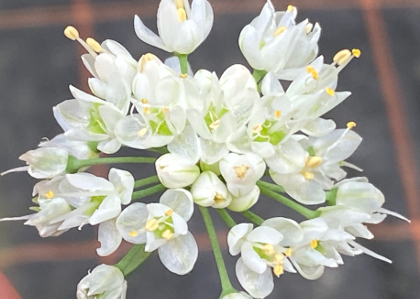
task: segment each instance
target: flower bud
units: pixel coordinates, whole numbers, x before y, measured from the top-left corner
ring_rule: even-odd
[[[258,201],[260,194],[260,190],[258,186],[254,186],[253,190],[247,194],[243,196],[238,197],[232,196],[232,201],[228,207],[228,209],[229,209],[236,212],[242,212],[247,210],[251,208]]]
[[[39,179],[52,178],[60,174],[65,173],[69,156],[67,151],[59,148],[52,147],[50,148],[40,148],[33,150],[29,151],[25,154],[21,155],[19,159],[25,161],[29,166],[28,173],[33,177]]]
[[[251,299],[253,298],[249,296],[249,295],[244,292],[237,292],[233,293],[223,296],[222,299]]]
[[[101,298],[123,299],[126,295],[127,283],[124,279],[124,274],[116,267],[103,264],[98,266],[89,274],[83,278],[80,282],[77,287],[77,291],[76,295],[78,299]]]
[[[200,160],[200,169],[203,171],[210,171],[214,173],[218,176],[221,175],[219,167],[219,162],[217,162],[213,164],[207,164]]]
[[[182,188],[191,185],[196,180],[200,173],[200,171],[197,165],[193,164],[186,159],[181,158],[172,154],[165,154],[158,159],[155,164],[158,177],[163,185],[168,188]]]
[[[216,174],[210,171],[206,171],[200,174],[200,175],[194,183],[191,190],[192,195],[194,200],[198,205],[206,207],[211,206],[215,208],[224,208],[228,206],[231,202],[232,198],[231,194],[227,190],[225,184],[218,178]]]

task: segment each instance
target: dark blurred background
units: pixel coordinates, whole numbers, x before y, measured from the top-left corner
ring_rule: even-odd
[[[289,3],[298,7],[298,20],[308,19],[321,24],[323,31],[320,42],[320,52],[329,62],[338,50],[355,47],[362,49],[362,57],[352,62],[341,74],[338,90],[349,90],[354,93],[347,101],[328,115],[342,128],[350,120],[357,122],[356,130],[365,140],[350,161],[365,169],[364,174],[385,194],[387,201],[385,207],[409,217],[412,221],[411,225],[392,218],[373,228],[375,240],[362,243],[371,249],[395,261],[391,266],[367,256],[345,258],[345,265],[337,269],[327,269],[323,277],[316,281],[307,281],[298,275],[286,274],[275,282],[276,286],[270,298],[349,299],[403,299],[420,298],[420,219],[418,174],[420,147],[420,4],[420,0],[297,0],[291,3],[278,0],[273,2],[278,10],[284,10]],[[84,70],[79,56],[84,52],[80,46],[64,37],[63,30],[69,23],[79,29],[82,38],[93,36],[100,42],[107,38],[114,39],[126,46],[136,59],[146,52],[153,52],[163,59],[170,55],[145,45],[136,37],[133,27],[133,15],[138,14],[152,28],[156,29],[156,12],[159,1],[75,0],[0,0],[0,136],[1,144],[0,171],[19,166],[18,155],[36,147],[42,137],[52,138],[61,132],[53,117],[51,107],[71,97],[67,85],[72,84],[87,90],[88,73]],[[57,238],[41,239],[34,228],[23,225],[19,222],[0,223],[0,299],[18,299],[2,275],[2,271],[23,299],[75,298],[76,285],[86,273],[100,263],[115,263],[131,247],[125,243],[118,252],[107,258],[99,258],[94,250],[98,246],[95,229],[87,226],[81,232],[73,230]],[[220,295],[217,271],[201,217],[196,212],[189,226],[199,242],[200,256],[192,274],[182,277],[169,273],[154,254],[129,280],[128,298],[216,298]],[[195,70],[202,68],[216,71],[219,75],[233,63],[246,63],[237,46],[237,40],[240,30],[257,15],[266,1],[260,0],[240,0],[230,1],[212,0],[216,22],[209,37],[190,57],[190,62]],[[23,172],[0,178],[0,217],[26,215],[31,204],[31,192],[35,181]],[[283,207],[264,198],[252,210],[266,217],[281,215],[303,220]],[[131,170],[137,179],[153,174],[153,167],[129,167],[125,165],[120,168]],[[233,271],[236,260],[224,252],[233,283],[239,287]],[[214,213],[223,249],[225,245],[226,229]],[[106,176],[107,168],[95,168],[95,173]],[[124,150],[121,154],[139,154],[135,151]]]

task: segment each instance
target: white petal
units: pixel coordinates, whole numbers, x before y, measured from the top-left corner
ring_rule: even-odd
[[[189,221],[193,213],[194,209],[193,199],[191,194],[189,191],[182,189],[167,189],[162,195],[159,202],[164,205],[169,207],[176,213],[182,217],[185,221]]]
[[[256,273],[249,269],[243,262],[241,257],[237,262],[236,267],[236,271],[237,277],[241,285],[252,297],[259,298],[264,298],[268,296],[273,290],[274,286],[271,268],[267,267],[266,271],[261,274]]]
[[[166,267],[170,271],[179,275],[184,275],[190,272],[193,268],[198,256],[198,248],[195,240],[192,234],[188,232],[186,235],[181,235],[168,242],[164,245],[159,248],[159,256],[162,262]]]
[[[247,234],[252,231],[253,227],[253,224],[247,223],[242,223],[234,226],[229,232],[227,237],[227,241],[229,249],[230,254],[234,256],[239,254],[243,243]]]
[[[253,231],[248,234],[247,239],[248,240],[252,242],[259,243],[266,243],[274,245],[278,245],[283,238],[283,235],[275,229],[271,227],[267,226],[261,226],[256,228]]]
[[[67,174],[66,179],[72,186],[78,189],[85,190],[90,192],[101,191],[108,192],[114,190],[114,185],[105,179],[96,176],[92,174],[86,173],[77,173],[75,174]]]
[[[241,256],[243,260],[243,261],[248,268],[254,272],[261,274],[265,272],[267,268],[269,268],[266,263],[258,254],[254,249],[252,243],[248,241],[244,241],[241,247]]]
[[[116,217],[120,214],[121,210],[121,202],[119,197],[114,195],[108,195],[103,201],[95,212],[94,212],[89,221],[91,225],[95,225],[105,221]]]
[[[303,238],[303,232],[298,223],[293,220],[281,217],[276,217],[268,219],[262,223],[262,226],[267,226],[271,227],[275,229],[283,235],[283,240],[279,243],[283,246],[293,246],[301,242]]]
[[[290,190],[286,188],[286,192],[293,198],[297,201],[301,203],[309,205],[314,204],[320,204],[326,201],[326,197],[325,192],[322,188],[320,184],[312,180],[305,180],[307,181],[301,184],[299,188]]]
[[[191,126],[187,125],[181,135],[176,136],[173,140],[168,146],[169,152],[178,156],[182,157],[191,161],[191,165],[197,163],[200,158],[201,154],[201,147],[199,139],[197,135]]]
[[[306,157],[305,152],[301,145],[297,141],[290,139],[276,147],[276,154],[270,158],[266,158],[265,160],[268,166],[274,171],[281,174],[291,173],[295,172],[299,172],[305,165],[305,159]]]
[[[170,51],[164,44],[161,38],[154,33],[144,25],[140,18],[136,15],[135,16],[134,23],[135,31],[138,37],[143,41],[151,45],[159,48],[166,51],[170,52]]]
[[[310,136],[320,137],[328,134],[333,131],[336,127],[336,123],[332,120],[328,120],[320,118],[317,119],[307,124],[300,130],[304,133]]]
[[[122,238],[116,227],[116,219],[112,219],[107,221],[103,222],[99,225],[98,234],[98,240],[101,244],[101,247],[97,249],[98,256],[107,256],[113,253],[118,248],[122,241]]]
[[[112,168],[109,172],[109,181],[114,185],[115,191],[116,189],[121,200],[121,203],[125,205],[131,202],[131,198],[134,187],[135,181],[134,183],[134,178],[131,173],[127,171],[114,168]]]
[[[134,203],[129,206],[123,210],[117,220],[116,224],[119,232],[126,241],[135,244],[142,244],[146,243],[146,237],[145,226],[148,218],[149,213],[144,203]]]

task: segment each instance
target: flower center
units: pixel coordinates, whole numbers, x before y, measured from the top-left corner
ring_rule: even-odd
[[[145,229],[150,232],[154,232],[156,238],[165,239],[169,241],[169,240],[173,239],[174,235],[173,221],[172,218],[173,211],[172,209],[168,209],[163,216],[159,217],[156,217],[151,219],[146,222]]]
[[[239,179],[240,179],[244,178],[247,171],[248,171],[249,167],[243,164],[242,165],[234,167],[235,171],[236,174]]]

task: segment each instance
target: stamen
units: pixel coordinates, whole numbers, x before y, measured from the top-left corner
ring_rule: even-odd
[[[293,12],[295,9],[296,8],[292,5],[288,5],[287,10],[289,12]]]
[[[288,248],[284,254],[286,257],[290,257],[292,254],[292,248]]]
[[[361,55],[361,50],[359,49],[354,48],[356,49],[352,49],[352,53],[354,57],[359,58]]]
[[[276,263],[280,263],[283,262],[284,259],[283,255],[279,254],[276,254],[274,257],[274,259]]]
[[[144,104],[147,104],[148,102],[148,100],[144,98],[142,100],[141,98],[141,102]]]
[[[172,209],[168,209],[165,213],[166,216],[171,216],[173,214],[173,210]]]
[[[305,30],[308,35],[312,30],[313,28],[313,24],[312,23],[308,23],[305,27]]]
[[[262,126],[261,124],[257,124],[252,127],[252,132],[253,134],[257,134],[261,131],[262,127]]]
[[[356,127],[356,123],[352,121],[347,123],[347,128],[350,129],[354,129],[352,128]]]
[[[94,39],[89,37],[89,38],[86,39],[86,43],[96,52],[98,52],[98,53],[102,51],[102,48],[100,44]]]
[[[246,173],[249,168],[249,167],[245,165],[241,165],[241,166],[234,167],[235,171],[236,174],[239,179],[245,178],[244,177]]]
[[[219,126],[220,122],[220,119],[213,122],[213,123],[209,125],[209,128],[214,130],[215,129]]]
[[[161,111],[165,114],[169,111],[169,108],[165,107],[164,107],[160,109],[162,110]]]
[[[147,132],[147,128],[142,128],[142,129],[138,131],[138,135],[140,138],[144,136]]]
[[[172,239],[174,235],[170,230],[167,230],[162,233],[162,237],[169,241],[170,240]]]
[[[183,79],[184,79],[188,78],[188,74],[180,74],[179,77]]]
[[[217,204],[221,203],[225,201],[225,199],[222,194],[220,194],[216,192],[216,195],[214,196],[214,200]]]
[[[340,51],[334,56],[333,61],[339,65],[345,64],[346,63],[351,59],[352,55],[352,54],[349,49],[345,49]]]
[[[267,256],[271,256],[276,253],[275,252],[273,245],[269,244],[265,244],[263,248],[264,252]]]
[[[150,108],[148,107],[144,107],[143,109],[143,113],[146,114],[150,114]]]
[[[129,234],[131,237],[136,237],[138,234],[136,230],[131,231]]]
[[[279,35],[288,29],[284,26],[281,27],[277,28],[275,32],[273,34],[274,38],[275,37]]]
[[[306,166],[311,168],[315,168],[319,166],[322,162],[323,161],[322,157],[316,156],[312,156],[314,157],[308,157],[307,161],[306,162]]]
[[[310,247],[314,249],[317,247],[318,247],[318,240],[314,239],[313,239],[310,244]]]
[[[151,231],[155,231],[157,228],[158,230],[159,224],[157,220],[153,218],[154,219],[151,219],[146,222],[146,227],[145,225],[146,230]]]
[[[282,265],[278,264],[280,265],[276,265],[273,269],[273,273],[278,277],[284,273],[284,269]]]
[[[71,26],[67,26],[64,31],[64,35],[68,38],[72,40],[77,40],[79,37],[79,33],[77,29],[75,27]]]
[[[177,9],[184,8],[183,0],[176,0],[176,7]]]
[[[150,53],[147,53],[142,56],[139,61],[139,66],[140,72],[142,72],[146,63],[155,59],[157,59],[158,58],[154,55]]]
[[[328,95],[333,96],[335,95],[335,93],[334,89],[329,88],[325,88],[325,92],[326,91]]]
[[[312,66],[308,65],[306,68],[307,73],[311,74],[313,79],[316,80],[320,79],[319,78],[319,75],[315,68]]]
[[[306,180],[313,180],[314,178],[314,174],[312,172],[308,171],[303,171],[305,172],[301,172],[301,173],[304,177]]]
[[[49,191],[44,195],[49,199],[53,199],[54,198],[54,194],[51,190]]]
[[[282,112],[280,110],[276,110],[274,114],[275,117],[278,118],[282,115]]]
[[[185,21],[187,18],[186,12],[184,8],[179,8],[177,9],[178,17],[181,23]]]

